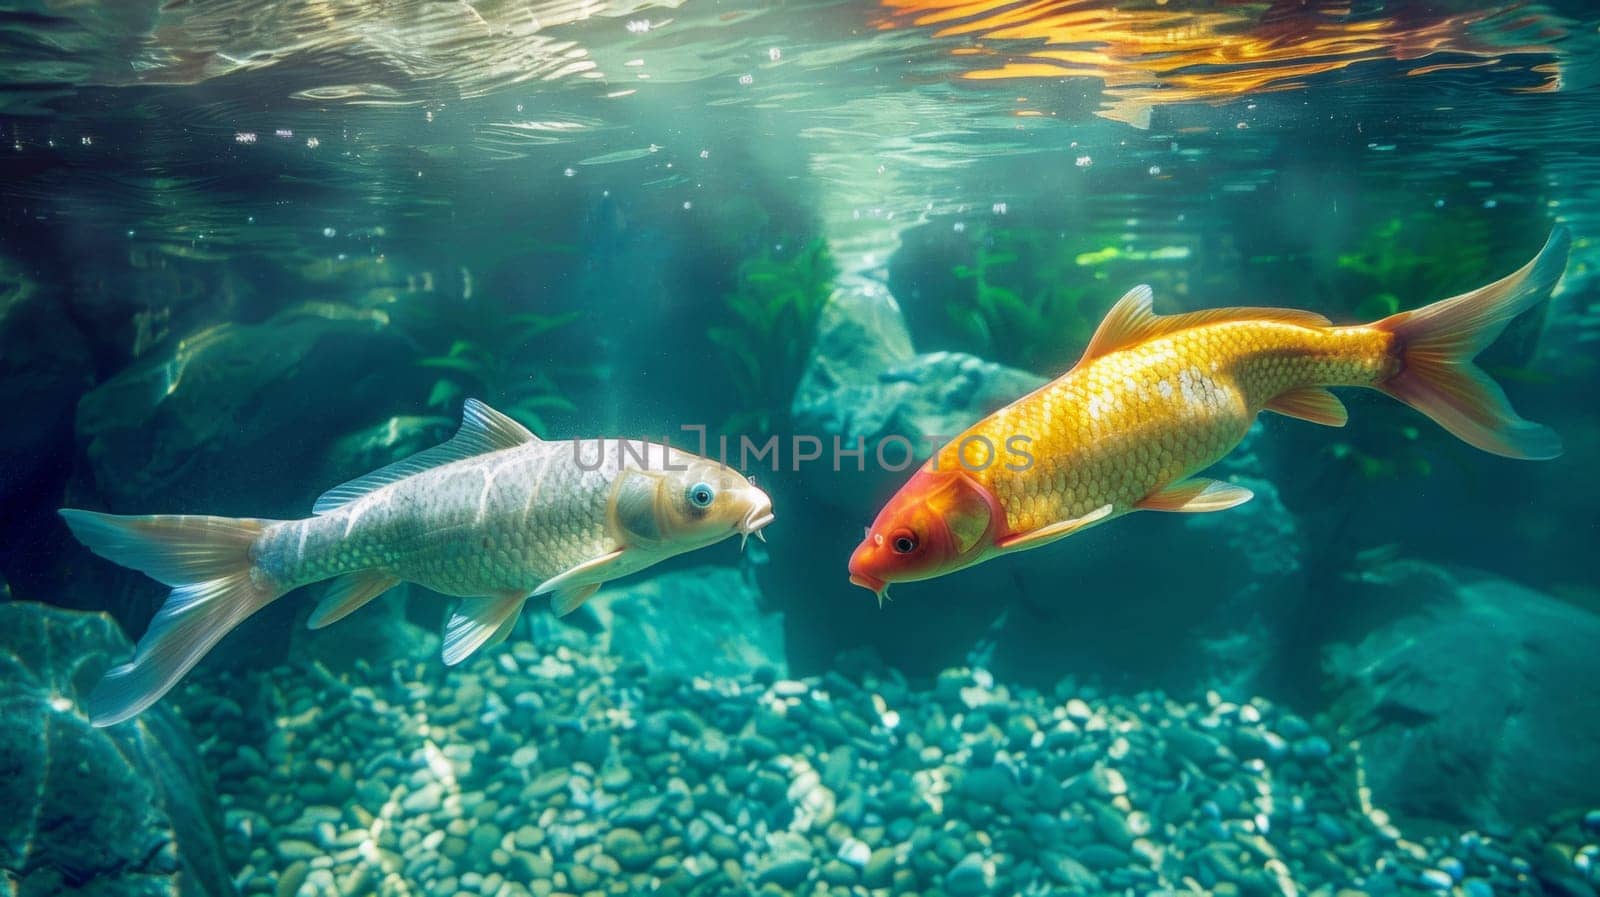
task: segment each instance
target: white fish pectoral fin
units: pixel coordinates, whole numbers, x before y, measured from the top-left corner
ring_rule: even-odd
[[[493,597],[464,600],[452,615],[444,635],[442,651],[443,660],[448,665],[458,664],[497,636],[508,635],[528,596],[519,592],[512,592]]]
[[[1147,496],[1135,505],[1139,509],[1158,511],[1188,513],[1200,513],[1226,510],[1250,500],[1255,494],[1247,488],[1204,477],[1193,477],[1167,486]]]
[[[558,616],[564,616],[574,611],[583,605],[600,587],[601,583],[592,583],[559,590],[552,596],[551,607],[553,612]]]
[[[491,647],[502,643],[508,639],[513,632],[516,624],[520,617],[520,613],[509,614],[484,643],[482,647]]]
[[[461,425],[455,435],[448,441],[339,485],[321,495],[313,505],[313,512],[318,515],[330,513],[380,488],[423,472],[462,459],[540,441],[537,437],[519,423],[476,399],[468,399],[464,405]]]
[[[535,596],[542,595],[568,587],[602,581],[608,577],[605,572],[624,557],[626,549],[620,548],[601,556],[581,563],[543,582],[531,594]]]
[[[332,582],[307,620],[308,629],[319,629],[342,619],[383,594],[400,583],[400,578],[384,571],[374,569],[349,574],[339,577]]]
[[[1113,510],[1113,504],[1106,504],[1080,517],[1058,522],[1029,532],[1014,534],[1000,540],[996,546],[1000,551],[1006,552],[1036,548],[1050,543],[1084,529],[1109,517]]]

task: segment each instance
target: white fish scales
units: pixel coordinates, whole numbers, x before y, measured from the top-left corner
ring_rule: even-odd
[[[91,699],[94,724],[108,725],[133,716],[162,696],[215,642],[259,608],[303,584],[335,580],[309,619],[313,629],[333,623],[404,581],[464,599],[445,629],[444,661],[454,664],[509,633],[528,597],[551,593],[554,611],[565,614],[581,605],[602,583],[732,535],[757,533],[773,519],[769,498],[734,470],[690,453],[642,440],[544,441],[484,404],[469,399],[460,431],[449,442],[332,489],[317,501],[312,518],[286,521],[180,516],[121,517],[71,509],[61,511],[76,536],[101,555],[175,587],[142,640],[131,663],[111,670]]]

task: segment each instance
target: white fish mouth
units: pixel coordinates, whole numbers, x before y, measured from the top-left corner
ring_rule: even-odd
[[[772,511],[770,501],[762,501],[751,509],[735,528],[741,536],[741,551],[743,550],[750,535],[754,535],[759,539],[766,541],[762,529],[774,521],[775,515]]]

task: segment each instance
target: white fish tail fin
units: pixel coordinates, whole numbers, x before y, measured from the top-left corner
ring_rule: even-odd
[[[243,620],[287,591],[270,580],[254,563],[252,548],[271,521],[183,515],[119,516],[65,508],[60,513],[75,536],[92,551],[116,563],[138,570],[174,588],[138,643],[133,661],[110,670],[90,695],[90,712],[94,726],[107,726],[133,717],[161,698],[211,647]]]
[[[1557,227],[1539,254],[1522,268],[1507,277],[1473,291],[1383,319],[1371,326],[1394,334],[1399,340],[1402,370],[1377,387],[1423,413],[1462,440],[1484,451],[1517,459],[1549,459],[1561,454],[1560,440],[1550,428],[1523,419],[1513,409],[1500,386],[1471,360],[1497,337],[1512,319],[1547,299],[1566,268],[1570,239],[1567,230]]]

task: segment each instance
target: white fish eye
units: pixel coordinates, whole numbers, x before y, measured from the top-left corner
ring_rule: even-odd
[[[708,509],[712,504],[716,495],[715,489],[709,484],[704,482],[697,482],[688,488],[686,492],[686,498],[690,505],[699,509]]]

